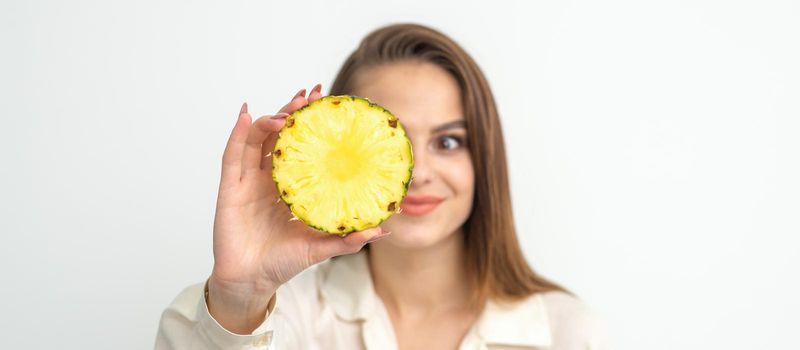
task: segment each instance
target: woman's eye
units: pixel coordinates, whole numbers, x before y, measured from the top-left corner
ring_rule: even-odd
[[[462,140],[460,138],[453,136],[444,136],[438,139],[437,148],[447,150],[451,150],[459,148],[462,144]]]

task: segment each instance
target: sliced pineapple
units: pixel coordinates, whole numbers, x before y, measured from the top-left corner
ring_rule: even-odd
[[[361,97],[343,95],[323,97],[292,113],[279,133],[278,139],[272,152],[273,164],[272,174],[281,198],[299,220],[320,231],[344,236],[349,233],[375,227],[397,212],[409,186],[413,164],[411,143],[398,119],[384,108]]]

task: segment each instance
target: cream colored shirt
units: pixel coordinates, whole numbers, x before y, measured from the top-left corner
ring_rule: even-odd
[[[327,260],[304,271],[280,287],[276,293],[275,303],[262,324],[249,335],[234,334],[221,327],[209,314],[204,296],[204,283],[188,286],[162,313],[155,345],[156,349],[259,349],[284,350],[305,349],[392,350],[397,348],[397,342],[389,316],[381,300],[374,291],[364,251]],[[462,340],[459,350],[486,349],[542,349],[559,350],[608,349],[605,327],[585,304],[570,295],[560,292],[548,292],[534,295],[515,305],[505,306],[489,301],[484,312]]]

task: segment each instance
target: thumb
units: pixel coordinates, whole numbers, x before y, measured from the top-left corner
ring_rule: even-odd
[[[319,238],[316,242],[312,242],[313,257],[316,262],[320,262],[326,259],[336,256],[357,253],[366,244],[387,237],[391,232],[384,231],[379,227],[351,233],[343,237],[335,235],[326,235]]]

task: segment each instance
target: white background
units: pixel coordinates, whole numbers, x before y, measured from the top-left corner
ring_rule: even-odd
[[[151,349],[161,311],[184,286],[204,280],[213,266],[210,240],[222,151],[243,100],[255,114],[272,114],[299,89],[320,82],[328,88],[340,64],[368,31],[385,24],[410,20],[440,29],[462,44],[484,69],[497,97],[508,146],[515,213],[525,251],[535,269],[575,291],[607,320],[617,349],[798,349],[798,270],[800,127],[800,5],[795,1],[571,1],[501,2],[426,1],[290,2],[38,1],[3,1],[0,5],[0,148],[1,170],[0,243],[0,348]]]

